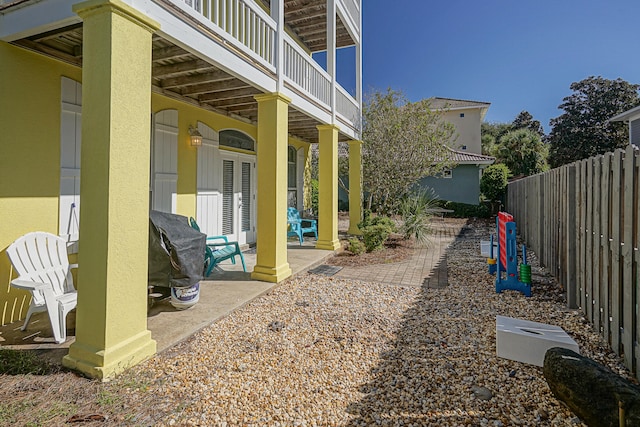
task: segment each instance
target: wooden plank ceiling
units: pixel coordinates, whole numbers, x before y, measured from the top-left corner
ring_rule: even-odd
[[[197,56],[157,35],[153,39],[152,74],[153,91],[174,98],[197,105],[205,109],[253,123],[257,123],[257,103],[254,98],[260,91],[246,82],[197,57]],[[13,42],[14,44],[64,61],[82,67],[82,44],[83,38],[82,23],[44,33]],[[308,46],[312,51],[326,49],[326,34],[322,35],[326,28],[326,7],[325,0],[289,0],[285,2],[286,16],[294,24],[289,26]],[[318,132],[316,127],[320,122],[290,107],[289,112],[289,134],[305,141],[314,143],[318,142]],[[338,139],[347,141],[347,137],[341,134]],[[342,37],[342,43],[347,43],[346,38]],[[348,34],[342,25],[344,34]],[[353,44],[349,36],[349,44]]]

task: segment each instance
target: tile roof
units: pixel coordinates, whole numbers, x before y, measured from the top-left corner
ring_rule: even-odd
[[[491,104],[487,102],[476,101],[455,99],[449,98],[433,97],[428,99],[431,110],[447,109],[470,108],[488,108]]]
[[[455,150],[447,147],[451,153],[450,160],[458,164],[493,164],[495,161],[495,157],[488,156],[469,152]]]

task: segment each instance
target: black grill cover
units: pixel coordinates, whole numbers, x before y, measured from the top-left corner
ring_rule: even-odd
[[[194,229],[189,225],[187,217],[179,215],[155,211],[151,211],[150,218],[148,261],[149,265],[148,278],[149,285],[164,287],[190,287],[201,281],[203,276],[206,239],[206,235]]]

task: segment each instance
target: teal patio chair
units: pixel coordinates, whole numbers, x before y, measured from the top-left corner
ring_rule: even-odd
[[[246,266],[244,258],[238,242],[234,241],[228,241],[227,236],[207,236],[205,251],[205,269],[204,276],[208,277],[211,273],[217,264],[225,260],[230,259],[233,265],[236,263],[235,257],[239,256],[243,267],[243,271],[246,272]],[[198,231],[201,231],[196,221],[193,217],[190,217],[189,221],[192,228]]]
[[[297,209],[289,206],[287,213],[288,219],[288,225],[287,238],[291,236],[297,236],[301,246],[303,242],[303,235],[306,233],[313,233],[317,241],[318,236],[317,231],[317,221],[312,219],[302,219]]]

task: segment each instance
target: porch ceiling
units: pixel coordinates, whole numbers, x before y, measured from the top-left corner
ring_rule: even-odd
[[[326,24],[326,0],[284,0],[284,10],[285,14],[284,21],[286,26],[313,52],[322,51],[327,49]],[[350,46],[354,45],[355,43],[339,16],[336,16],[336,44],[338,48]],[[261,0],[266,5],[270,10],[270,0]]]
[[[262,92],[257,88],[161,37],[156,35],[153,39],[152,68],[152,91],[169,97],[193,104],[205,109],[251,123],[257,123],[257,103],[253,97]],[[14,44],[81,67],[82,63],[82,44],[83,36],[82,23],[15,41]],[[289,132],[292,136],[311,143],[318,143],[318,132],[316,128],[321,122],[291,107],[289,107]],[[340,140],[348,140],[346,136],[340,134]]]

